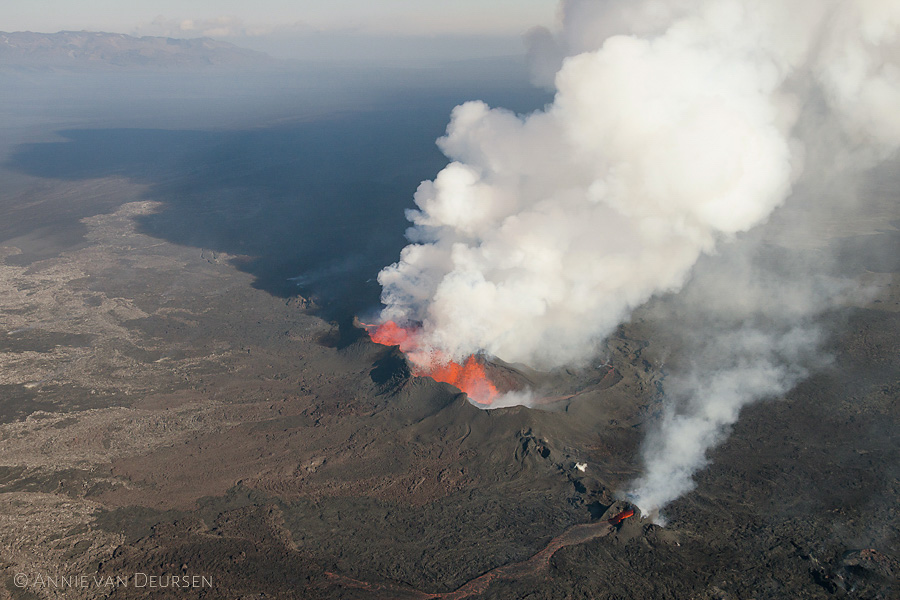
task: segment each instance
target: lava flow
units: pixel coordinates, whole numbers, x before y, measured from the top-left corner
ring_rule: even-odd
[[[609,524],[614,526],[619,525],[623,521],[628,518],[632,517],[634,514],[634,509],[627,509],[617,514],[608,520]]]
[[[491,404],[500,393],[487,376],[483,364],[473,355],[468,357],[462,364],[448,359],[436,352],[418,352],[417,333],[415,329],[401,327],[391,320],[379,325],[360,323],[365,327],[373,342],[388,346],[398,346],[402,352],[408,356],[414,368],[414,375],[430,377],[437,381],[451,384],[467,394],[471,400],[484,405]]]

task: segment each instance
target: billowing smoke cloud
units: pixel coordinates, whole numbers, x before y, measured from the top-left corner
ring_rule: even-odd
[[[419,350],[459,360],[478,352],[544,369],[587,361],[614,327],[651,298],[682,289],[700,257],[714,254],[769,218],[807,173],[843,171],[863,167],[893,151],[900,140],[900,74],[896,63],[900,5],[893,0],[743,0],[601,1],[563,1],[561,30],[531,32],[532,58],[540,81],[552,70],[556,97],[546,109],[524,117],[474,101],[456,108],[440,147],[453,162],[416,192],[410,241],[397,263],[381,271],[385,320],[419,324]],[[732,305],[733,318],[703,325],[707,337],[693,367],[665,382],[673,405],[645,449],[647,472],[632,491],[643,511],[655,511],[692,487],[691,476],[748,401],[784,393],[812,367],[819,334],[812,318],[834,297],[817,290],[820,301],[795,300],[796,310],[753,322],[764,302],[751,294]],[[715,285],[693,285],[699,307],[710,301]],[[765,279],[756,268],[754,285]]]

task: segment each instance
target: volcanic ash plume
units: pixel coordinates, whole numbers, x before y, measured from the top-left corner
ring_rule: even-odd
[[[532,58],[544,70],[555,68],[555,100],[543,110],[523,117],[473,101],[456,108],[440,147],[452,162],[433,180],[420,184],[409,218],[414,225],[399,261],[379,273],[385,307],[380,319],[415,328],[416,346],[409,358],[424,370],[481,353],[543,369],[584,362],[595,354],[598,343],[635,309],[653,296],[681,289],[697,259],[763,222],[787,197],[812,155],[833,158],[832,170],[887,154],[900,136],[900,71],[887,57],[896,56],[900,6],[896,1],[762,0],[582,1],[563,1],[560,32],[534,31]],[[637,497],[650,498],[642,508],[658,508],[686,489],[685,482],[662,494],[657,479],[689,477],[745,402],[781,391],[802,374],[749,368],[760,345],[736,345],[731,366],[706,380],[702,363],[679,394],[690,396],[696,413],[710,416],[701,423],[670,415],[648,456],[648,477]],[[759,364],[780,364],[795,355],[790,345],[810,337],[779,333]],[[811,101],[823,105],[814,148],[798,125]],[[676,440],[683,449],[674,463],[665,461]],[[846,145],[823,150],[819,140],[839,140]]]
[[[712,25],[699,21],[653,41],[626,36],[609,38],[601,50],[568,58],[556,77],[557,95],[551,107],[524,118],[473,101],[456,108],[440,148],[454,161],[416,192],[417,211],[410,211],[413,244],[404,249],[399,262],[381,271],[385,320],[422,323],[420,345],[459,360],[478,352],[539,367],[556,367],[586,360],[599,342],[633,309],[655,293],[678,288],[701,253],[712,250],[718,238],[749,229],[763,220],[788,192],[795,165],[787,135],[792,121],[787,101],[777,92],[786,74],[770,62],[756,59],[756,50],[721,32],[719,53],[708,52]],[[740,15],[734,14],[732,26],[739,29]]]

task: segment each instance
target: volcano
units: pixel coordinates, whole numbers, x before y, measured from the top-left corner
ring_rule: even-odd
[[[359,323],[365,328],[373,342],[387,346],[397,346],[407,357],[414,368],[412,373],[416,376],[429,377],[436,381],[450,384],[457,388],[468,396],[470,400],[479,405],[491,406],[502,394],[487,375],[483,356],[471,355],[461,362],[455,361],[436,351],[423,351],[418,342],[418,327],[403,327],[392,321],[387,321],[379,325]]]

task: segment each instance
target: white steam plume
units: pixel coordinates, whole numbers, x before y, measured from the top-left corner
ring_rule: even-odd
[[[786,200],[809,158],[835,155],[811,147],[798,123],[811,98],[824,98],[822,125],[833,128],[833,136],[816,132],[816,139],[843,139],[835,165],[857,164],[848,156],[884,157],[900,140],[900,76],[896,62],[900,7],[896,0],[676,0],[612,1],[563,1],[560,32],[532,32],[534,62],[545,69],[557,65],[554,103],[524,118],[474,101],[456,108],[440,147],[453,162],[416,192],[410,241],[397,263],[381,271],[383,320],[421,323],[421,347],[459,360],[477,351],[544,369],[584,362],[595,354],[598,343],[635,309],[656,295],[681,289],[698,258],[763,222]],[[647,453],[648,474],[636,490],[641,508],[656,510],[690,487],[690,476],[747,402],[783,391],[804,373],[786,366],[815,344],[809,331],[759,332],[769,343],[735,344],[724,364],[699,365],[695,377],[683,376],[679,395],[689,398],[691,420],[672,412]],[[669,461],[663,454],[675,447],[679,455]],[[682,482],[666,488],[661,479]]]
[[[683,407],[670,402],[659,428],[648,439],[644,449],[645,473],[635,484],[634,500],[644,513],[658,517],[659,508],[696,487],[692,478],[695,471],[706,463],[706,451],[726,436],[728,427],[736,422],[741,408],[751,399],[777,396],[786,392],[806,374],[802,364],[803,353],[815,348],[818,342],[818,332],[799,325],[776,336],[769,330],[757,330],[749,327],[714,337],[701,359],[702,367],[667,382],[667,394],[684,401]]]
[[[825,332],[815,318],[842,298],[849,300],[859,294],[848,282],[826,276],[819,253],[799,254],[747,237],[698,263],[684,290],[647,308],[659,335],[678,348],[679,364],[669,366],[664,388],[668,399],[663,415],[649,435],[643,449],[645,473],[631,485],[630,497],[645,513],[660,521],[659,509],[694,488],[693,473],[707,463],[706,451],[724,439],[745,405],[756,399],[782,397],[810,372],[825,365],[830,359],[818,352]]]

